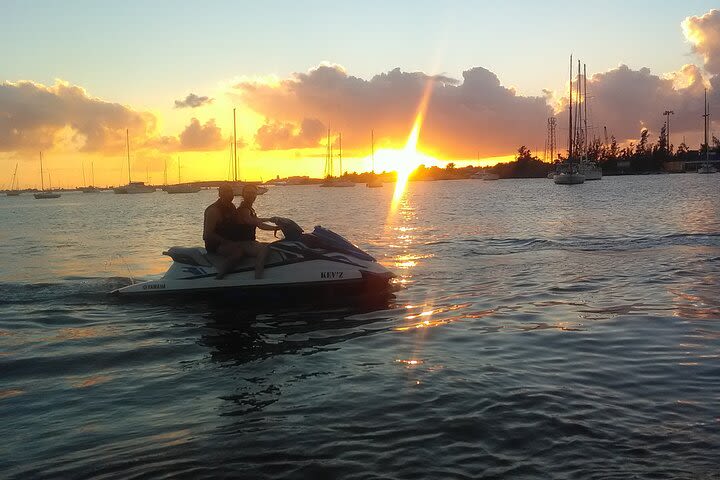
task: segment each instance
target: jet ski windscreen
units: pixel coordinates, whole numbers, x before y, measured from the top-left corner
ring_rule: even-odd
[[[292,240],[299,240],[302,238],[303,230],[297,223],[290,219],[281,217],[273,217],[268,220],[277,225],[281,230],[285,239]]]
[[[316,226],[311,234],[320,239],[323,244],[331,249],[342,252],[348,253],[364,260],[372,261],[376,261],[375,258],[360,249],[341,236],[332,231],[321,226]]]

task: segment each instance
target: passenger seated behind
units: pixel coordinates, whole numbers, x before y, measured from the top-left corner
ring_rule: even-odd
[[[224,257],[224,262],[218,268],[218,278],[222,278],[227,272],[235,268],[241,261],[243,257],[243,249],[238,240],[242,239],[237,216],[237,209],[233,203],[234,193],[231,185],[223,185],[218,188],[218,200],[205,209],[204,220],[203,237],[206,249],[210,253],[214,253]]]

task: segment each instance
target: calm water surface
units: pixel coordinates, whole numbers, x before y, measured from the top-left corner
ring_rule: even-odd
[[[308,229],[319,223],[344,235],[399,274],[399,289],[387,303],[336,306],[252,307],[161,302],[123,303],[107,296],[107,292],[130,281],[162,274],[169,262],[159,252],[172,245],[200,245],[203,208],[215,199],[213,190],[190,195],[64,194],[60,199],[41,201],[28,196],[0,198],[0,472],[11,478],[245,477],[249,478],[717,478],[720,472],[720,174],[612,177],[580,186],[557,186],[546,180],[415,182],[395,214],[388,213],[392,189],[323,189],[312,186],[274,188],[256,202],[259,214],[289,216]]]

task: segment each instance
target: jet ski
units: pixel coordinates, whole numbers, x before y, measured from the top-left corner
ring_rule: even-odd
[[[145,297],[171,294],[208,296],[218,294],[232,297],[251,296],[270,293],[272,297],[282,299],[291,294],[309,298],[317,295],[330,296],[346,294],[368,294],[389,292],[389,281],[396,275],[378,263],[376,259],[333,231],[317,225],[311,233],[306,233],[292,220],[274,216],[271,221],[280,227],[284,238],[270,243],[270,251],[266,260],[263,279],[256,279],[254,270],[255,258],[248,258],[233,271],[220,279],[216,278],[217,268],[225,259],[200,247],[172,247],[162,253],[171,257],[173,262],[165,274],[159,279],[136,283],[111,291],[113,295]]]

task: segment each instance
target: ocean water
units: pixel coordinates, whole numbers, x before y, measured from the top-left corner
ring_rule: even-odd
[[[0,470],[8,478],[545,478],[719,478],[720,466],[720,175],[687,174],[606,178],[579,186],[558,186],[547,180],[412,182],[397,210],[391,211],[392,184],[381,188],[322,189],[314,186],[276,187],[256,201],[258,214],[291,217],[307,229],[319,223],[347,237],[398,274],[395,296],[383,302],[331,305],[231,305],[171,301],[121,302],[106,293],[135,279],[160,275],[169,264],[160,251],[172,245],[200,245],[203,209],[216,198],[212,190],[189,195],[122,195],[67,193],[57,200],[36,200],[28,195],[0,199]]]

